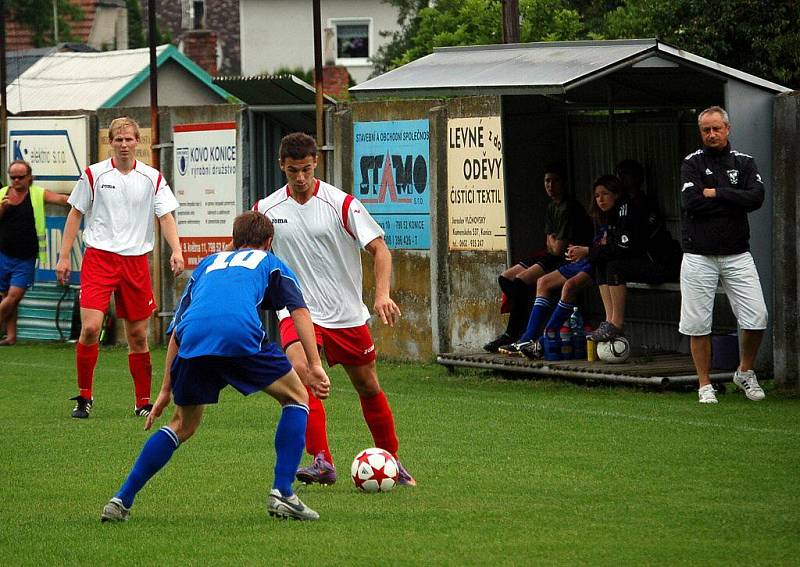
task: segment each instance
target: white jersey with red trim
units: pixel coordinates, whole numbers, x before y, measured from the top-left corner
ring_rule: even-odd
[[[151,252],[154,244],[154,216],[160,217],[175,210],[179,206],[168,184],[159,171],[138,161],[134,161],[134,168],[125,175],[115,168],[113,157],[87,167],[68,199],[68,203],[85,215],[83,239],[86,246],[126,256],[136,256]]]
[[[303,205],[292,199],[289,187],[285,186],[255,204],[253,210],[263,213],[273,222],[275,230],[272,249],[298,276],[304,297],[314,323],[327,328],[345,328],[363,325],[371,316],[362,299],[362,269],[360,251],[370,242],[385,234],[358,200],[329,184],[317,180],[313,196]]]

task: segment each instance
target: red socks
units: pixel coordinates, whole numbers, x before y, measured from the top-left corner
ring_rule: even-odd
[[[374,396],[369,398],[360,398],[363,414],[367,424],[372,434],[375,446],[384,449],[396,457],[399,444],[396,434],[394,421],[392,412],[385,394],[382,390],[381,392]]]
[[[320,400],[314,396],[310,388],[306,386],[309,398],[309,412],[306,431],[306,450],[310,455],[315,456],[320,452],[323,452],[325,459],[333,465],[333,461],[328,442],[326,424],[326,414],[324,406]]]
[[[98,358],[99,348],[99,342],[88,346],[78,341],[76,351],[77,380],[79,391],[79,395],[91,401],[92,397],[93,373]]]
[[[150,403],[150,398],[152,374],[152,368],[150,352],[143,352],[141,353],[129,353],[128,358],[130,372],[133,378],[135,388],[136,404],[136,409]]]

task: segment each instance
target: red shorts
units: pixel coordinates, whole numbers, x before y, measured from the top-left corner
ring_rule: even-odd
[[[111,293],[114,293],[117,317],[131,321],[137,321],[149,318],[156,309],[155,301],[153,295],[147,255],[133,256],[125,256],[93,248],[87,248],[84,255],[80,276],[81,286],[80,308],[95,309],[105,313],[109,306]]]
[[[330,329],[314,325],[317,345],[323,348],[326,360],[329,366],[340,364],[351,366],[363,366],[376,360],[375,346],[367,325],[362,325],[357,327]],[[279,328],[282,346],[284,350],[293,343],[300,340],[291,317],[288,317],[279,322]]]

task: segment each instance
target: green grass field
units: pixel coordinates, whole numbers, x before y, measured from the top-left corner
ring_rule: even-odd
[[[553,382],[505,380],[489,373],[460,371],[453,376],[437,365],[382,364],[379,372],[395,413],[403,460],[420,485],[374,496],[357,492],[348,478],[352,456],[372,444],[354,392],[339,368],[331,372],[335,390],[327,406],[333,447],[341,479],[334,487],[300,487],[300,496],[323,517],[316,523],[284,522],[267,516],[264,505],[274,466],[273,437],[279,406],[264,394],[247,399],[226,389],[219,405],[208,408],[204,425],[138,496],[128,524],[100,524],[100,508],[117,489],[148,435],[132,412],[133,389],[124,349],[103,349],[96,374],[94,411],[88,421],[70,419],[75,385],[72,345],[25,345],[0,350],[0,436],[4,448],[0,469],[0,565],[135,564],[286,565],[636,564],[661,565],[796,565],[800,556],[800,399],[778,395],[767,385],[767,401],[754,404],[730,389],[717,406],[700,406],[693,391],[665,392]],[[155,391],[160,385],[164,351],[154,352]]]

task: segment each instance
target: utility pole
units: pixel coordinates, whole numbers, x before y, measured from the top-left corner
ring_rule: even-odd
[[[0,165],[4,173],[6,169],[6,162],[5,155],[6,151],[7,123],[7,108],[6,85],[7,80],[6,67],[6,4],[5,0],[0,0]],[[0,179],[4,179],[6,174],[2,173]],[[4,184],[0,181],[0,185]]]
[[[158,70],[156,52],[156,0],[148,0],[148,27],[149,61],[150,110],[151,118],[150,122],[151,136],[151,166],[160,170],[160,146],[158,104]],[[157,306],[162,306],[162,297],[161,236],[159,223],[155,223],[155,242],[153,250],[153,282],[154,298]],[[154,337],[156,344],[162,344],[163,330],[163,321],[156,311],[154,325]]]
[[[502,21],[503,43],[517,43],[520,41],[519,36],[519,5],[518,0],[502,0]]]
[[[323,114],[324,106],[324,93],[322,51],[322,37],[320,0],[313,0],[313,20],[314,42],[314,58],[315,66],[314,71],[315,93],[316,127],[316,141],[318,148],[318,158],[317,177],[325,181],[326,161],[325,150],[322,149],[325,145],[325,138]]]
[[[58,0],[53,0],[53,14],[54,36],[54,44],[58,45],[59,41],[59,36],[58,13]]]

